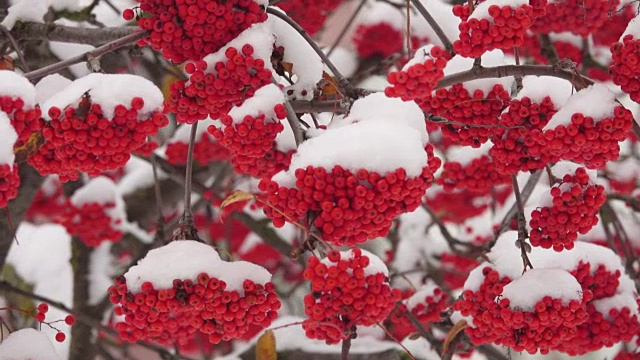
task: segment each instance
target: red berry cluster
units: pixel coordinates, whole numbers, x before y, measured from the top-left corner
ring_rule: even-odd
[[[423,98],[429,96],[438,83],[444,76],[444,69],[450,57],[448,53],[440,47],[435,46],[430,48],[428,55],[426,49],[420,49],[414,58],[419,56],[424,58],[424,60],[408,66],[397,72],[393,71],[389,73],[387,79],[391,86],[385,89],[385,95],[389,97],[398,97],[405,101],[411,101],[417,98]],[[420,54],[421,50],[425,54]]]
[[[624,6],[623,8],[613,12],[604,25],[592,33],[592,38],[595,45],[605,46],[608,47],[617,42],[625,31],[630,22],[636,15],[636,10],[629,6]]]
[[[144,99],[137,97],[132,99],[130,107],[121,104],[116,106],[112,120],[105,117],[99,104],[92,104],[90,98],[85,96],[77,108],[70,106],[62,111],[56,107],[51,107],[49,111],[50,120],[42,131],[45,142],[27,161],[42,174],[59,174],[61,181],[77,180],[80,172],[85,172],[92,176],[98,176],[101,172],[122,167],[129,160],[131,152],[144,145],[148,136],[157,134],[158,129],[168,124],[168,118],[160,112],[156,111],[142,118],[138,111],[144,107]]]
[[[535,33],[539,33],[562,32],[569,31],[579,36],[586,37],[593,32],[601,28],[609,19],[610,14],[612,10],[617,8],[620,0],[568,0],[556,2],[551,1],[546,4],[545,14],[537,19],[531,27],[531,30]]]
[[[448,306],[448,295],[436,286],[425,295],[425,291],[421,291],[404,300],[393,310],[388,319],[391,331],[395,339],[401,341],[407,336],[418,331],[417,330],[407,315],[408,311],[425,327],[429,327],[428,323],[437,322],[441,321],[441,314]]]
[[[453,49],[455,53],[465,57],[477,58],[487,51],[495,49],[509,49],[523,45],[525,33],[537,18],[544,14],[544,3],[535,7],[528,4],[521,5],[515,9],[509,5],[502,6],[490,5],[487,10],[489,17],[480,19],[476,18],[470,18],[470,10],[468,5],[455,5],[452,13],[463,20],[459,25],[460,38],[453,43]]]
[[[571,117],[571,125],[559,125],[553,129],[543,130],[535,130],[531,132],[531,138],[537,146],[536,150],[540,153],[534,153],[533,148],[529,146],[529,151],[532,156],[546,156],[549,162],[555,162],[559,160],[568,160],[583,164],[589,169],[604,168],[606,162],[616,160],[619,155],[619,142],[624,141],[628,136],[632,126],[633,116],[630,111],[621,106],[616,106],[612,118],[596,119],[581,113],[574,113]]]
[[[249,279],[243,282],[244,296],[237,291],[225,290],[227,285],[224,281],[211,277],[205,273],[200,273],[196,280],[186,279],[174,279],[172,289],[155,289],[153,284],[147,281],[143,284],[140,292],[135,294],[128,290],[125,277],[117,277],[114,285],[109,288],[110,301],[117,306],[115,310],[116,314],[125,316],[124,322],[116,323],[115,328],[123,339],[132,342],[142,340],[155,342],[166,345],[186,344],[195,336],[197,331],[207,335],[210,342],[215,344],[243,336],[253,324],[266,328],[277,316],[277,311],[281,306],[272,283],[256,284]]]
[[[276,149],[274,143],[271,148],[264,156],[259,158],[243,155],[239,155],[231,157],[231,163],[235,171],[240,174],[246,174],[255,178],[260,179],[269,178],[279,172],[288,168],[295,150],[292,150],[285,153]]]
[[[445,191],[451,191],[455,189],[466,189],[477,192],[486,192],[494,186],[504,184],[509,184],[511,180],[510,176],[496,171],[496,167],[492,157],[485,155],[473,159],[467,164],[463,166],[461,163],[454,161],[445,162],[443,166],[443,171],[436,182],[444,187]]]
[[[224,126],[223,130],[214,126],[210,126],[208,130],[216,139],[220,143],[228,149],[236,163],[251,166],[261,160],[266,161],[265,155],[274,149],[275,141],[278,134],[284,130],[284,125],[279,121],[286,118],[287,113],[284,104],[277,104],[273,109],[273,116],[263,113],[257,116],[250,115],[246,115],[241,119],[235,119],[230,115],[222,115],[221,120]]]
[[[138,27],[151,32],[150,37],[141,40],[139,44],[143,46],[149,44],[153,50],[162,51],[163,57],[175,63],[181,63],[188,60],[198,61],[207,55],[215,52],[235,38],[252,24],[265,21],[267,17],[265,10],[253,0],[199,1],[167,0],[137,0],[140,4],[140,9],[146,13],[138,22]],[[132,20],[132,11],[127,11],[124,15],[127,20]]]
[[[35,313],[34,317],[37,321],[41,323],[45,323],[46,317],[46,313],[48,312],[49,308],[48,304],[44,303],[40,303],[36,309],[37,309],[36,313]],[[76,324],[76,319],[74,315],[67,315],[64,320],[65,324],[72,326]],[[52,327],[53,329],[57,331],[55,338],[57,342],[62,342],[66,339],[66,335],[62,332]],[[50,326],[50,323],[46,323]]]
[[[475,259],[469,256],[465,256],[453,253],[445,252],[440,255],[440,267],[442,270],[443,276],[442,274],[443,280],[448,287],[453,290],[462,288],[466,280],[468,274],[479,265],[479,262]]]
[[[353,39],[358,55],[362,58],[367,58],[376,56],[384,59],[402,50],[404,37],[401,31],[386,22],[367,25],[361,24],[356,28]]]
[[[611,297],[615,295],[618,289],[620,283],[621,271],[617,269],[614,271],[609,270],[605,265],[601,264],[593,269],[591,263],[584,261],[580,261],[576,267],[571,273],[578,281],[581,285],[583,289],[589,290],[593,295],[593,300],[598,300]]]
[[[184,69],[190,76],[188,81],[178,81],[170,85],[170,95],[165,104],[165,111],[175,113],[178,122],[192,124],[209,116],[213,119],[218,119],[221,115],[225,114],[234,106],[242,104],[244,100],[253,96],[255,91],[263,86],[271,83],[272,73],[265,65],[265,60],[253,57],[254,47],[250,44],[246,44],[239,49],[229,46],[224,53],[227,61],[219,61],[213,66],[204,61],[199,61],[195,64],[189,62]]]
[[[496,126],[500,115],[510,102],[510,92],[498,83],[486,94],[479,89],[470,94],[463,84],[455,84],[449,88],[436,90],[434,94],[421,99],[417,99],[417,103],[425,112],[440,116],[451,121],[465,124],[469,126],[454,124],[439,124],[445,137],[449,138],[457,144],[465,146],[478,147],[494,136],[499,136],[504,132],[503,128]]]
[[[519,56],[532,58],[536,63],[545,64],[549,64],[548,58],[542,54],[540,41],[536,34],[529,33],[525,35],[523,45],[518,48]],[[578,47],[573,43],[561,40],[556,40],[551,36],[551,41],[555,49],[559,59],[569,59],[576,63],[576,66],[580,66],[583,59],[583,54],[582,49]],[[505,53],[512,53],[514,52],[507,49],[505,49]]]
[[[611,47],[612,61],[609,69],[613,82],[621,87],[622,91],[630,95],[631,99],[636,102],[640,102],[640,40],[635,39],[632,34],[627,34],[621,42],[612,43]]]
[[[539,351],[544,354],[561,346],[575,337],[577,327],[587,321],[588,315],[584,305],[593,298],[589,291],[585,291],[582,295],[582,301],[572,300],[564,305],[562,300],[546,296],[536,303],[533,311],[519,311],[511,308],[509,299],[505,298],[499,299],[505,286],[512,281],[507,277],[501,278],[499,272],[487,266],[483,268],[482,273],[484,280],[477,291],[468,290],[464,291],[461,298],[453,306],[454,310],[460,311],[463,316],[473,316],[473,327],[467,327],[465,331],[474,344],[493,343],[510,347],[517,351],[526,351],[532,354]]]
[[[540,246],[547,249],[553,247],[554,251],[571,250],[579,234],[585,234],[598,223],[598,214],[600,206],[606,201],[603,185],[591,185],[585,168],[577,168],[575,175],[565,174],[561,184],[551,188],[550,192],[553,199],[552,205],[539,208],[531,212],[531,219],[529,224],[532,229],[530,233],[531,246]]]
[[[329,14],[341,4],[343,0],[284,0],[276,3],[276,6],[282,9],[308,33],[313,36],[320,30],[321,30]]]
[[[214,161],[222,161],[228,159],[230,156],[229,150],[217,141],[215,141],[211,135],[207,133],[203,133],[199,139],[197,139],[194,145],[193,156],[194,160],[201,165],[204,166]],[[180,141],[176,141],[167,143],[165,154],[169,163],[176,165],[183,165],[187,163],[188,143]]]
[[[156,142],[157,141],[151,140],[144,143],[144,144],[133,151],[132,154],[136,155],[140,157],[150,157],[153,153],[159,146],[160,145]]]
[[[539,104],[526,97],[512,100],[505,112],[501,114],[499,123],[507,128],[503,136],[492,138],[493,145],[489,152],[494,161],[494,165],[497,171],[504,174],[515,174],[519,171],[529,171],[543,168],[548,162],[546,157],[542,155],[539,147],[530,136],[532,129],[542,130],[547,123],[557,111],[553,102],[547,95]]]
[[[56,178],[47,178],[42,186],[36,194],[26,214],[26,220],[34,224],[38,224],[52,222],[57,222],[60,217],[63,216],[66,210],[67,200],[64,194],[61,183]]]
[[[31,136],[42,128],[44,123],[43,119],[41,117],[41,111],[39,107],[30,108],[25,104],[24,100],[19,97],[0,96],[0,111],[4,112],[8,116],[13,127],[18,135],[18,139],[14,146],[19,147],[24,146]]]
[[[337,165],[331,170],[309,166],[305,169],[300,168],[295,171],[296,182],[294,188],[280,186],[277,182],[264,179],[259,183],[259,189],[267,194],[260,195],[268,206],[264,208],[265,214],[272,219],[275,227],[282,227],[286,220],[296,222],[304,218],[304,223],[310,214],[313,224],[321,233],[322,239],[340,246],[344,245],[351,246],[365,242],[370,239],[387,235],[394,219],[402,213],[413,211],[420,205],[422,197],[433,180],[433,175],[441,163],[438,157],[434,157],[431,145],[427,145],[428,166],[424,167],[420,176],[413,178],[408,178],[404,169],[400,168],[385,175],[361,169],[354,173]]]
[[[65,213],[58,221],[66,228],[68,233],[79,238],[87,247],[98,247],[103,241],[119,242],[123,235],[122,231],[116,228],[121,223],[120,219],[115,220],[107,214],[108,210],[115,207],[115,203],[100,203],[94,202],[90,203],[86,203],[79,207],[68,201],[66,206]]]
[[[351,337],[355,337],[355,326],[372,326],[385,320],[393,309],[400,298],[400,290],[390,288],[388,277],[383,270],[371,265],[373,254],[365,254],[358,248],[346,252],[330,251],[326,259],[321,260],[314,256],[308,259],[307,268],[304,272],[305,279],[311,282],[311,293],[304,297],[305,313],[309,318],[304,321],[302,326],[308,338],[313,339],[323,340],[328,344],[334,344]],[[381,264],[381,260],[374,259]]]
[[[9,201],[17,197],[18,193],[18,189],[20,185],[20,179],[18,171],[18,165],[16,164],[11,165],[7,164],[0,164],[0,208],[4,208],[8,205]]]

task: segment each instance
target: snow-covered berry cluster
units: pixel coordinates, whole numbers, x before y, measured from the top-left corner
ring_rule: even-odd
[[[18,165],[14,163],[15,159],[14,150],[14,145],[18,139],[18,135],[11,123],[10,119],[4,112],[0,111],[0,132],[3,137],[3,141],[0,145],[0,208],[4,208],[8,205],[9,201],[17,197],[20,183],[20,179],[18,171]]]
[[[25,145],[33,134],[41,129],[43,125],[40,108],[36,104],[36,92],[34,86],[24,77],[12,71],[4,70],[0,70],[0,83],[10,85],[0,90],[0,111],[6,114],[10,121],[18,136],[15,147],[20,147]]]
[[[531,135],[532,142],[537,145],[536,149],[539,153],[533,154],[533,148],[529,146],[529,152],[534,156],[545,156],[549,162],[555,162],[559,160],[568,160],[583,164],[589,169],[604,168],[607,162],[618,159],[620,148],[619,143],[625,140],[628,136],[632,126],[633,116],[631,112],[615,102],[615,94],[609,90],[606,86],[595,84],[572,95],[567,102],[550,120],[542,130],[532,130]]]
[[[242,104],[245,100],[253,96],[256,90],[272,82],[272,73],[266,61],[270,59],[272,39],[262,39],[270,34],[264,32],[269,31],[263,24],[259,24],[246,31],[235,40],[216,53],[209,55],[196,63],[188,63],[184,70],[189,74],[189,80],[177,81],[170,86],[170,95],[165,104],[166,110],[175,113],[177,122],[191,124],[209,117],[217,120],[234,106]],[[258,39],[266,41],[266,45],[244,42],[252,34],[260,35]],[[262,48],[268,49],[266,55]]]
[[[79,179],[79,172],[85,172],[92,176],[97,176],[103,171],[121,168],[129,159],[131,153],[145,144],[148,136],[155,135],[160,127],[168,125],[168,119],[162,112],[162,93],[153,83],[141,77],[122,74],[106,74],[94,73],[77,80],[66,89],[46,102],[43,107],[48,115],[45,126],[42,132],[45,142],[27,161],[42,174],[58,174],[62,181]]]
[[[519,1],[517,5],[502,5],[505,3],[498,1],[488,0],[480,3],[472,12],[468,5],[457,5],[453,7],[453,14],[463,19],[459,25],[460,35],[458,40],[454,41],[453,48],[455,53],[465,57],[477,58],[485,52],[495,49],[509,49],[523,45],[525,33],[538,17],[544,14],[544,6],[547,1],[534,1],[535,5]]]
[[[305,312],[308,317],[302,324],[308,338],[322,340],[330,345],[355,336],[355,327],[360,326],[372,326],[385,320],[393,309],[400,298],[400,291],[389,286],[388,271],[382,260],[370,253],[356,248],[345,252],[334,250],[330,251],[327,258],[321,260],[314,256],[308,259],[307,268],[304,272],[305,279],[311,282],[311,293],[305,296]]]
[[[530,235],[531,245],[546,248],[552,248],[557,251],[568,250],[572,249],[579,234],[585,234],[598,223],[598,214],[600,206],[606,201],[606,197],[603,186],[593,184],[591,179],[585,168],[579,167],[574,172],[565,174],[558,185],[553,186],[550,191],[551,203],[546,206],[542,204],[538,208],[531,212],[529,224],[531,228]]]
[[[103,241],[119,242],[123,235],[122,226],[125,219],[124,202],[118,194],[115,183],[107,177],[101,176],[92,180],[73,194],[66,204],[64,213],[58,220],[67,230],[70,235],[77,236],[87,247],[98,247]]]
[[[137,0],[140,4],[139,8],[143,13],[139,15],[138,26],[142,29],[150,32],[150,36],[140,41],[140,45],[150,45],[153,50],[162,52],[163,57],[175,63],[181,63],[187,60],[198,61],[208,54],[214,53],[241,33],[255,23],[264,22],[267,18],[263,2],[251,0],[203,1],[157,0]],[[123,14],[126,20],[133,20],[134,12],[129,8]]]
[[[444,69],[450,57],[448,53],[440,47],[428,45],[417,50],[412,60],[407,63],[400,71],[393,71],[389,73],[387,79],[391,86],[385,88],[385,94],[389,97],[398,97],[405,101],[409,101],[429,96],[438,83],[444,76]]]
[[[640,102],[640,41],[632,34],[626,34],[620,41],[612,44],[610,48],[611,50],[612,62],[609,69],[612,79],[615,84],[620,86],[622,90],[630,96],[633,101]]]
[[[490,190],[494,186],[505,184],[509,184],[511,180],[510,176],[496,171],[496,165],[492,158],[487,154],[491,146],[491,142],[487,142],[477,150],[464,147],[451,147],[447,149],[447,160],[443,165],[443,171],[437,179],[436,183],[443,186],[445,191],[451,191],[455,189],[467,189],[472,191],[484,193]]]
[[[109,288],[110,301],[117,306],[115,310],[116,314],[124,316],[124,321],[114,325],[122,338],[131,342],[145,340],[167,345],[186,344],[199,332],[207,336],[209,341],[214,344],[241,337],[253,326],[266,327],[275,319],[281,304],[275,292],[275,286],[269,281],[271,276],[266,270],[256,265],[241,261],[229,263],[222,261],[215,250],[209,246],[195,241],[185,240],[173,242],[163,247],[150,251],[146,257],[123,276],[115,279],[115,284]],[[189,256],[189,262],[185,263],[184,256]]]
[[[609,19],[612,9],[616,9],[620,1],[616,0],[568,0],[564,1],[549,1],[546,5],[544,14],[537,19],[531,27],[531,30],[536,33],[544,33],[569,31],[579,36],[586,37],[603,26]]]
[[[629,341],[640,328],[638,321],[638,306],[635,299],[635,288],[631,279],[625,275],[619,258],[609,249],[585,242],[577,242],[573,251],[558,252],[536,248],[527,256],[535,268],[522,273],[516,264],[522,260],[515,256],[509,257],[508,253],[520,251],[512,243],[518,236],[516,231],[503,233],[487,256],[491,264],[485,262],[472,271],[465,284],[462,296],[454,305],[454,310],[460,311],[461,315],[473,317],[472,326],[465,329],[474,344],[493,343],[508,346],[517,351],[538,352],[545,353],[555,350],[574,355],[584,354],[621,341]]]

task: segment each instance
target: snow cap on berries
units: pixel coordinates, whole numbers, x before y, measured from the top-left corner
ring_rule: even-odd
[[[243,122],[245,116],[257,117],[264,114],[266,119],[275,120],[277,119],[274,109],[276,105],[284,103],[285,98],[283,93],[277,85],[273,84],[268,84],[255,91],[254,96],[245,100],[242,104],[231,109],[228,114],[233,120],[235,124]]]
[[[18,136],[9,118],[6,113],[0,111],[0,165],[8,164],[9,165],[13,165],[15,159],[15,155],[13,149],[15,143],[17,142]]]
[[[624,38],[628,35],[632,35],[635,38],[640,38],[640,15],[636,15],[628,24],[624,32],[620,37],[619,42],[622,42]]]
[[[75,207],[80,208],[85,204],[92,203],[104,204],[113,203],[114,207],[107,209],[106,214],[113,219],[113,224],[120,223],[126,219],[125,204],[123,199],[119,192],[116,184],[109,178],[105,176],[100,176],[91,180],[75,192],[70,199],[71,202]]]
[[[24,328],[10,333],[0,344],[0,358],[9,360],[18,359],[56,360],[61,359],[54,349],[53,345],[45,333],[31,328]]]
[[[571,82],[563,79],[547,76],[525,76],[522,80],[522,89],[514,99],[522,99],[525,97],[529,98],[532,102],[540,104],[547,95],[553,103],[556,109],[561,108],[567,101],[572,94],[573,86]]]
[[[248,279],[257,284],[265,284],[271,280],[271,274],[265,269],[257,265],[242,261],[228,263],[222,261],[214,247],[192,240],[183,240],[181,241],[174,241],[162,247],[152,250],[124,275],[129,289],[133,293],[140,292],[143,282],[151,282],[156,288],[163,289],[171,288],[175,279],[195,279],[201,273],[205,273],[213,278],[217,278],[226,282],[228,291],[236,291],[244,295],[243,282]]]
[[[528,5],[530,0],[486,0],[476,5],[473,11],[469,17],[469,19],[486,19],[493,22],[493,17],[489,13],[489,8],[495,5],[501,8],[505,6],[509,6],[514,9],[516,9],[524,5]]]
[[[12,71],[6,70],[0,70],[0,84],[3,84],[0,88],[0,97],[8,96],[14,99],[19,98],[23,100],[26,108],[33,108],[36,103],[36,91],[34,86],[24,77]]]
[[[567,101],[551,119],[544,128],[543,130],[553,129],[560,125],[568,125],[572,123],[571,119],[574,113],[580,113],[586,116],[593,118],[594,122],[596,123],[605,118],[613,118],[614,114],[614,109],[618,106],[615,93],[609,89],[606,85],[598,84],[594,84],[572,95]]]
[[[112,74],[92,73],[73,82],[59,93],[51,98],[43,105],[42,110],[45,119],[50,119],[48,113],[50,108],[55,107],[62,110],[69,106],[77,106],[85,94],[89,94],[91,103],[100,105],[105,118],[109,119],[113,118],[115,107],[119,105],[129,106],[134,98],[138,97],[144,99],[144,106],[138,113],[143,115],[162,110],[164,97],[160,89],[147,79],[140,76],[125,74]]]
[[[575,277],[565,270],[559,269],[539,269],[535,268],[527,271],[519,278],[514,280],[505,286],[502,295],[510,301],[510,307],[513,309],[518,308],[522,311],[533,311],[537,302],[541,300],[546,296],[550,296],[555,299],[561,299],[566,306],[571,300],[582,301],[582,289]]]
[[[476,90],[482,90],[486,96],[496,84],[502,85],[504,89],[510,89],[514,78],[509,76],[495,79],[478,79],[465,82],[461,85],[472,95]],[[445,76],[461,72],[467,71],[473,67],[474,59],[456,55],[448,61],[447,65],[444,70]],[[484,53],[481,57],[481,62],[483,67],[489,67],[506,65],[503,51],[497,50],[493,50]]]

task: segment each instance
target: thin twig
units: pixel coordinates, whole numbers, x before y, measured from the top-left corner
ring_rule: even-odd
[[[183,225],[188,226],[193,226],[193,214],[191,206],[192,181],[193,169],[193,154],[196,140],[197,132],[197,127],[198,123],[197,122],[192,125],[189,142],[187,158],[185,180],[184,208],[184,212],[182,217],[182,221]]]
[[[522,202],[526,204],[540,178],[542,174],[542,170],[538,170],[530,176],[521,193],[521,198]],[[497,234],[498,235],[502,234],[508,228],[512,218],[518,213],[517,204],[513,204],[512,206],[501,222],[500,228],[498,229]]]
[[[156,202],[157,214],[158,218],[157,221],[156,240],[161,240],[165,239],[165,233],[164,228],[165,224],[164,217],[162,209],[163,205],[162,195],[160,187],[160,183],[158,175],[158,166],[156,157],[152,155],[150,159],[152,165],[154,181],[154,193]]]
[[[92,58],[97,58],[105,54],[116,50],[120,48],[136,42],[148,36],[148,32],[144,31],[140,31],[128,35],[106,44],[83,54],[76,56],[70,58],[34,71],[25,74],[26,78],[32,81],[57,72],[75,64],[87,61]]]
[[[30,71],[28,64],[16,40],[12,35],[10,31],[4,26],[0,24],[0,31],[2,31],[9,40],[21,63],[23,67],[23,70],[27,72]]]
[[[351,339],[349,336],[348,338],[343,340],[342,342],[341,353],[341,360],[348,360],[350,348],[351,348]]]
[[[337,38],[331,47],[326,56],[331,56],[331,55],[341,42],[351,26],[354,22],[358,15],[364,7],[368,0],[362,0],[352,15],[346,23],[339,34]]]
[[[526,221],[524,211],[524,205],[520,191],[518,182],[516,176],[512,174],[512,182],[513,190],[515,195],[517,210],[518,238],[518,244],[521,251],[521,255],[523,262],[523,273],[529,268],[533,269],[533,265],[528,257],[528,249],[526,248],[530,245],[525,242],[528,237],[528,233],[526,227]]]
[[[435,19],[431,15],[426,8],[421,2],[420,0],[411,0],[412,3],[416,8],[421,15],[427,22],[432,28],[442,43],[448,53],[453,54],[453,45]]]

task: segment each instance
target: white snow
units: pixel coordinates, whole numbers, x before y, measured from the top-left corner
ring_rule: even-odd
[[[15,155],[13,149],[14,145],[18,138],[18,136],[14,128],[11,124],[10,120],[6,113],[0,111],[0,165],[8,164],[13,165],[15,159]]]
[[[85,204],[92,203],[104,204],[113,203],[113,207],[108,208],[105,212],[112,220],[111,226],[116,229],[122,230],[127,217],[126,214],[124,198],[118,193],[117,185],[109,178],[102,175],[91,180],[73,194],[70,200],[73,205],[80,208]]]
[[[117,105],[123,105],[127,108],[131,108],[131,100],[136,97],[144,99],[144,106],[138,113],[141,118],[155,111],[163,111],[163,95],[160,89],[150,81],[140,76],[125,74],[112,74],[92,73],[75,81],[59,93],[47,101],[42,107],[43,116],[48,119],[48,112],[51,107],[55,106],[62,110],[68,106],[77,106],[84,94],[88,92],[91,98],[92,103],[100,105],[106,118],[113,118],[114,110]]]
[[[50,41],[49,46],[52,53],[61,60],[65,60],[77,56],[84,54],[95,49],[93,46],[86,44],[69,43]],[[77,78],[90,74],[91,72],[88,67],[86,62],[80,62],[69,67],[70,72]],[[67,21],[57,21],[56,23],[63,25],[76,27],[78,23],[74,23]]]
[[[479,158],[483,156],[488,155],[489,151],[493,145],[489,140],[478,148],[473,148],[466,146],[452,146],[447,149],[447,162],[456,162],[460,163],[463,167],[471,163],[475,159]]]
[[[179,126],[171,137],[168,141],[168,143],[182,142],[188,144],[189,142],[191,131],[193,125],[189,124],[185,124]],[[215,126],[219,126],[220,122],[212,120],[209,116],[204,120],[198,121],[198,126],[196,130],[196,139],[199,140],[203,134],[207,132],[208,127],[212,125]],[[249,101],[250,99],[246,100]]]
[[[586,171],[588,177],[591,182],[595,183],[597,180],[598,171],[596,170],[586,168],[582,165],[569,161],[561,160],[554,165],[551,169],[552,174],[556,177],[562,179],[564,175],[569,174],[573,176],[578,168],[584,168]]]
[[[142,188],[148,188],[154,184],[153,167],[149,162],[134,156],[132,156],[125,166],[125,174],[117,183],[118,192],[123,198]],[[157,171],[159,181],[168,178],[168,176],[165,172],[158,168]]]
[[[541,300],[546,296],[550,296],[554,299],[561,299],[565,306],[572,300],[582,301],[582,289],[575,277],[565,270],[557,269],[540,269],[534,268],[527,271],[519,278],[514,280],[505,286],[502,295],[510,301],[509,307],[513,309],[519,309],[523,311],[533,311],[537,302]]]
[[[0,344],[0,360],[21,360],[26,359],[49,360],[61,360],[61,358],[56,352],[50,339],[44,332],[29,328],[24,328],[9,334]]]
[[[469,17],[471,19],[486,19],[492,22],[493,18],[489,14],[489,7],[495,5],[501,8],[505,6],[509,6],[514,10],[526,4],[526,5],[530,4],[528,0],[487,0],[477,4],[473,12]]]
[[[354,24],[354,28],[356,28],[360,25],[371,26],[383,23],[385,23],[397,30],[404,33],[404,29],[406,28],[406,20],[402,12],[389,4],[382,2],[368,2],[361,11]]]
[[[113,243],[109,241],[106,241],[101,243],[98,247],[94,248],[90,255],[89,272],[87,276],[89,287],[88,295],[89,293],[88,305],[96,305],[105,298],[109,287],[113,284],[112,279],[115,274],[114,270],[114,260],[111,251]]]
[[[24,77],[12,71],[6,70],[0,70],[0,97],[9,96],[14,99],[21,98],[24,102],[26,108],[33,108],[36,103],[36,90],[32,84]]]
[[[613,118],[615,106],[618,106],[615,94],[604,85],[598,84],[594,84],[576,93],[569,98],[566,103],[550,120],[543,130],[553,129],[560,125],[567,125],[571,124],[571,118],[574,113],[581,113],[586,117],[592,117],[595,123],[607,118]]]
[[[22,0],[9,7],[7,16],[4,19],[0,24],[4,26],[9,30],[12,30],[17,21],[43,23],[44,21],[44,15],[48,12],[49,0]]]
[[[151,250],[146,257],[141,260],[124,275],[127,281],[127,286],[132,293],[139,292],[143,283],[148,281],[152,283],[156,289],[164,289],[171,288],[173,279],[195,279],[201,273],[206,273],[210,276],[225,281],[227,291],[236,291],[243,295],[243,281],[249,279],[258,284],[265,284],[271,280],[271,274],[265,269],[259,266],[245,261],[225,262],[221,260],[216,250],[211,246],[192,240],[179,240],[170,243],[162,247]]]
[[[572,94],[573,85],[569,81],[555,77],[543,76],[525,76],[523,79],[523,87],[515,99],[522,99],[524,96],[530,98],[532,102],[540,104],[545,97],[549,96],[555,107],[557,109],[561,108],[567,101]]]
[[[36,101],[40,104],[44,103],[64,89],[72,83],[72,81],[59,74],[52,74],[43,78],[35,85],[36,95]]]
[[[488,79],[482,79],[474,80],[463,83],[464,88],[468,90],[471,97],[476,90],[482,90],[486,96],[496,84],[501,84],[506,91],[511,90],[511,85],[515,78],[511,77],[502,77],[504,78]],[[474,58],[467,58],[457,55],[448,61],[448,62],[444,70],[445,76],[467,71],[472,69],[474,61]],[[481,57],[481,65],[484,67],[492,67],[504,65],[506,64],[503,51],[498,50],[493,50],[485,53]]]
[[[436,46],[430,44],[421,47],[415,51],[413,56],[402,68],[403,71],[407,71],[412,66],[416,64],[423,64],[426,60],[433,59],[430,53],[431,49]]]
[[[334,50],[328,57],[331,62],[335,65],[342,74],[344,76],[348,78],[352,76],[357,70],[359,63],[357,55],[354,51],[343,47],[338,46]],[[327,54],[330,49],[330,47],[327,47],[322,50]],[[330,71],[325,65],[324,70],[325,72],[330,73]]]
[[[86,5],[82,4],[80,0],[50,0],[51,2],[51,6],[54,10],[58,11],[65,10],[72,12],[78,11],[83,9]]]
[[[429,296],[434,296],[434,291],[439,288],[432,281],[428,280],[427,284],[424,284],[410,297],[405,301],[407,307],[409,311],[413,309],[420,304],[426,304],[425,298]]]
[[[452,10],[453,6],[441,0],[419,0],[422,4],[437,21],[447,38],[452,40],[459,38],[459,30],[460,18],[454,16]],[[412,5],[413,11],[411,15],[411,21],[412,35],[422,37],[427,37],[432,44],[442,46],[444,46],[433,29]]]
[[[606,298],[595,300],[592,303],[598,312],[602,313],[605,319],[610,319],[609,311],[613,309],[621,310],[625,307],[631,311],[631,316],[636,315],[640,315],[638,309],[638,305],[635,299],[636,298],[633,293],[622,293]]]
[[[292,89],[294,92],[294,97],[299,100],[311,100],[313,97],[313,91],[316,85],[323,75],[324,65],[319,56],[300,34],[285,22],[276,16],[269,15],[269,20],[273,25],[273,33],[275,36],[275,45],[284,47],[285,51],[283,61],[293,65],[292,70],[296,77],[295,83],[285,88],[285,92]],[[307,95],[302,95],[304,90]],[[271,7],[277,11],[280,9]]]
[[[284,94],[276,84],[268,84],[255,91],[254,96],[245,100],[242,104],[231,109],[227,114],[233,118],[234,123],[241,123],[245,116],[249,115],[253,117],[257,117],[261,114],[265,114],[265,120],[271,119],[276,120],[274,108],[277,104],[283,104],[285,100]]]
[[[328,130],[321,135],[306,141],[298,148],[298,152],[293,157],[289,170],[280,172],[272,179],[282,185],[288,186],[295,182],[295,170],[309,166],[320,167],[331,170],[336,164],[354,172],[362,168],[377,172],[382,176],[399,168],[405,168],[408,177],[416,177],[420,175],[423,169],[427,164],[427,155],[424,148],[420,133],[409,127],[381,121],[368,121]]]
[[[621,43],[624,38],[627,35],[631,34],[634,38],[638,38],[640,35],[640,15],[636,15],[628,24],[627,27],[624,32],[621,36],[619,40]]]

